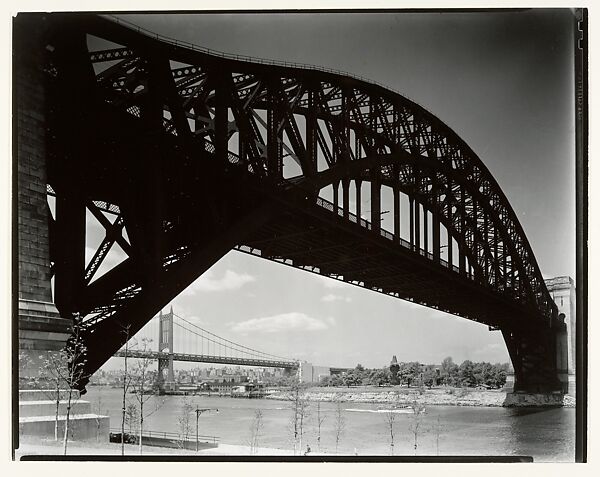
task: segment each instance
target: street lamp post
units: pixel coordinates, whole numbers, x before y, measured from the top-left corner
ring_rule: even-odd
[[[199,436],[198,432],[199,428],[199,416],[204,412],[214,410],[218,413],[218,409],[206,408],[199,408],[197,407],[194,411],[196,414],[196,452],[198,452],[199,448]]]

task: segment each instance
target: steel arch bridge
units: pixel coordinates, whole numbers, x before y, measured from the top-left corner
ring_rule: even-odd
[[[123,326],[134,332],[232,248],[467,318],[502,330],[515,370],[515,389],[533,392],[562,391],[560,357],[566,328],[548,292],[526,236],[502,190],[478,156],[447,126],[419,105],[386,88],[364,80],[324,70],[219,54],[159,37],[99,16],[50,14],[36,26],[44,29],[49,128],[48,193],[56,197],[56,212],[50,227],[50,255],[55,279],[55,303],[62,316],[83,318],[88,354],[85,366],[91,374],[124,344]],[[85,258],[85,225],[86,209],[104,226],[106,236],[87,265]],[[114,243],[125,252],[128,258],[100,277],[95,274]],[[388,191],[394,230],[382,228],[382,197]],[[370,199],[370,213],[361,210],[363,188]],[[332,202],[322,197],[325,187],[332,191]]]

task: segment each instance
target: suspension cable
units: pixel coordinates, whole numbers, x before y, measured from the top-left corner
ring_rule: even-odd
[[[173,315],[180,319],[189,325],[194,327],[200,330],[204,333],[211,335],[218,339],[231,344],[237,347],[242,348],[250,352],[255,353],[259,355],[267,356],[279,360],[287,361],[291,361],[290,359],[275,355],[267,353],[251,348],[245,346],[231,341],[221,337],[189,321],[173,312]]]

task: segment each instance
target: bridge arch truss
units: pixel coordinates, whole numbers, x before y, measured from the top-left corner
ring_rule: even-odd
[[[55,157],[66,156],[67,160],[54,160],[48,185],[66,211],[54,227],[60,231],[83,217],[66,203],[77,199],[103,217],[112,212],[115,221],[100,220],[107,235],[89,265],[73,267],[73,252],[56,245],[57,305],[62,313],[86,315],[91,332],[108,333],[109,324],[136,309],[144,316],[161,308],[204,270],[192,259],[205,244],[185,223],[199,204],[207,204],[215,227],[230,237],[208,262],[214,263],[228,248],[244,248],[270,259],[287,259],[268,247],[282,236],[275,232],[271,240],[251,240],[247,222],[239,233],[225,232],[226,220],[253,221],[255,228],[269,220],[271,202],[284,203],[293,208],[318,207],[359,226],[429,261],[449,277],[506,306],[498,311],[455,307],[449,297],[422,299],[397,295],[503,329],[519,383],[557,386],[556,331],[564,328],[521,225],[498,183],[472,149],[438,118],[402,95],[368,81],[315,68],[252,61],[160,39],[97,16],[57,17],[49,32],[48,77],[55,97],[71,103],[56,104],[52,113],[60,127],[56,132]],[[129,258],[114,270],[92,282],[93,275],[113,243],[119,243]],[[212,204],[216,190],[209,182],[231,178],[231,184],[244,184],[242,192],[232,185],[233,205]],[[84,166],[74,164],[89,140],[115,159]],[[392,195],[393,232],[383,230],[381,188],[388,188]],[[369,183],[371,211],[365,219],[358,199],[353,213],[350,209],[350,188],[359,197],[364,183]],[[121,173],[135,175],[142,168],[146,169],[141,185],[122,178],[113,179],[107,171],[119,165]],[[64,178],[65,167],[75,167],[85,179],[85,193]],[[363,286],[387,293],[385,275],[362,279]],[[135,302],[161,289],[160,299],[147,309]],[[402,239],[401,213],[409,212],[409,240]],[[318,196],[326,186],[333,186],[333,203]],[[268,200],[248,200],[244,189],[257,191]],[[91,132],[77,121],[106,125]],[[136,187],[136,198],[123,192],[125,186]],[[252,208],[253,218],[242,218],[244,207]],[[66,133],[79,132],[79,140],[64,139]],[[168,277],[176,277],[173,287],[163,286]],[[441,259],[441,248],[447,247],[447,260]],[[160,197],[156,189],[169,189]],[[140,226],[139,215],[148,219]],[[129,240],[121,235],[125,227]],[[348,281],[362,281],[342,275]]]

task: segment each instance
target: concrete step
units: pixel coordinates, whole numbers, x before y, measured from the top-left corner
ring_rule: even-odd
[[[26,401],[33,401],[54,400],[56,395],[56,390],[48,389],[32,389],[30,390],[19,390],[19,402]],[[61,401],[68,399],[69,390],[60,390],[59,392]],[[72,400],[75,400],[79,398],[79,392],[74,390],[72,393]]]
[[[50,400],[42,400],[38,401],[19,401],[19,417],[49,416],[50,415],[54,416],[56,412],[56,401]],[[90,414],[92,411],[90,402],[79,400],[71,402],[71,415],[82,414]],[[67,403],[69,401],[63,400],[59,402],[59,415],[66,415]]]
[[[80,441],[92,440],[98,442],[109,442],[110,417],[90,413],[70,416],[69,423],[69,439]],[[55,415],[47,416],[19,417],[19,431],[21,436],[32,436],[43,438],[54,439],[55,431]],[[66,416],[60,415],[58,421],[58,433],[59,439],[63,439],[66,419]]]

